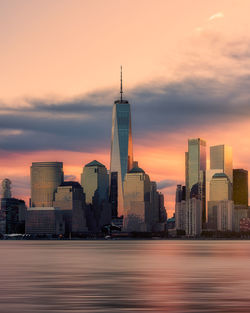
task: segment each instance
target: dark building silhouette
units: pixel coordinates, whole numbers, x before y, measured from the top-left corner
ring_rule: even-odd
[[[111,172],[110,183],[110,199],[112,214],[112,218],[116,218],[118,215],[118,209],[117,211],[118,205],[118,180],[117,182],[118,177],[118,173],[116,172]]]
[[[2,198],[1,200],[0,221],[0,233],[10,234],[13,233],[25,233],[25,220],[26,210],[25,201],[14,198]]]
[[[63,217],[62,211],[53,207],[32,207],[27,210],[25,229],[26,234],[41,236],[45,236],[44,235],[48,236],[63,235],[65,232],[65,223]]]
[[[243,205],[247,207],[248,205],[248,171],[243,169],[233,169],[233,200],[235,205]]]
[[[58,208],[62,211],[63,217],[65,224],[65,234],[67,237],[75,234],[85,234],[88,230],[86,220],[86,210],[85,197],[82,186],[78,182],[70,181],[65,181],[61,185],[57,187],[57,190],[55,194],[55,200],[53,203],[53,207]]]
[[[176,193],[176,202],[178,203],[182,201],[185,201],[186,199],[186,186],[178,185],[177,184]]]

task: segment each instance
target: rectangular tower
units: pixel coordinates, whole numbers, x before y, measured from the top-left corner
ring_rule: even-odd
[[[123,100],[122,95],[123,94],[122,87],[122,76],[121,78],[121,96],[120,100],[115,101],[113,106],[112,123],[111,155],[110,172],[112,178],[112,173],[115,172],[117,173],[117,186],[118,188],[117,205],[118,216],[122,216],[124,207],[123,200],[123,185],[125,178],[127,172],[133,168],[133,154],[132,141],[131,118],[130,104],[127,100]]]
[[[202,221],[204,225],[206,218],[206,212],[205,201],[206,197],[205,190],[205,184],[206,162],[206,141],[200,138],[194,139],[188,139],[188,151],[185,156],[186,160],[186,181],[187,199],[195,198],[201,200],[202,212]]]
[[[235,205],[241,205],[247,207],[248,207],[248,171],[243,169],[234,169],[233,172],[233,200]]]
[[[211,168],[206,171],[206,207],[208,210],[208,201],[211,201],[210,196],[210,183],[212,179],[212,178],[215,174],[222,173],[226,174],[229,179],[231,186],[231,190],[232,188],[233,176],[233,170],[232,151],[232,147],[225,145],[217,145],[215,146],[211,146],[210,149],[210,167]]]
[[[233,172],[232,151],[232,147],[225,145],[218,145],[214,146],[210,146],[210,169],[213,170],[220,169],[224,173],[227,175],[231,182],[232,184]]]

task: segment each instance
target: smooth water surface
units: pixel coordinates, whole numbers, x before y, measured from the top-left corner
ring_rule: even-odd
[[[0,312],[68,312],[169,312],[173,313],[200,312],[250,312],[250,241],[126,241],[110,241],[0,241]]]

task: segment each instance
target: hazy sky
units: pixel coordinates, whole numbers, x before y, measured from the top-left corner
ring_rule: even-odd
[[[112,104],[119,95],[119,72],[121,63],[124,69],[124,96],[130,101],[132,108],[132,128],[134,143],[134,157],[150,176],[151,180],[156,180],[166,196],[166,207],[171,210],[174,206],[174,194],[176,183],[184,183],[184,153],[187,148],[187,139],[191,137],[203,137],[209,146],[224,143],[233,146],[234,167],[249,169],[250,141],[250,22],[249,18],[250,0],[203,0],[151,0],[115,1],[107,0],[0,0],[0,149],[0,178],[9,177],[13,182],[13,193],[26,199],[29,195],[29,167],[32,161],[63,161],[65,173],[69,179],[79,179],[82,166],[95,158],[109,168]]]

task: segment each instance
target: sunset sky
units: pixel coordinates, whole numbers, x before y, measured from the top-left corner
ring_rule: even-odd
[[[66,179],[79,180],[83,165],[95,159],[109,167],[112,109],[113,101],[119,97],[119,73],[121,64],[124,70],[124,97],[131,102],[134,158],[157,184],[165,196],[166,207],[170,217],[174,206],[174,194],[177,183],[184,183],[184,153],[187,149],[187,138],[200,137],[207,141],[207,155],[209,155],[209,145],[226,144],[233,146],[234,168],[250,169],[250,0],[202,1],[198,0],[42,0],[0,0],[0,166],[0,179],[8,177],[12,180],[13,195],[27,200],[30,194],[29,179],[29,167],[33,161],[63,161]]]

